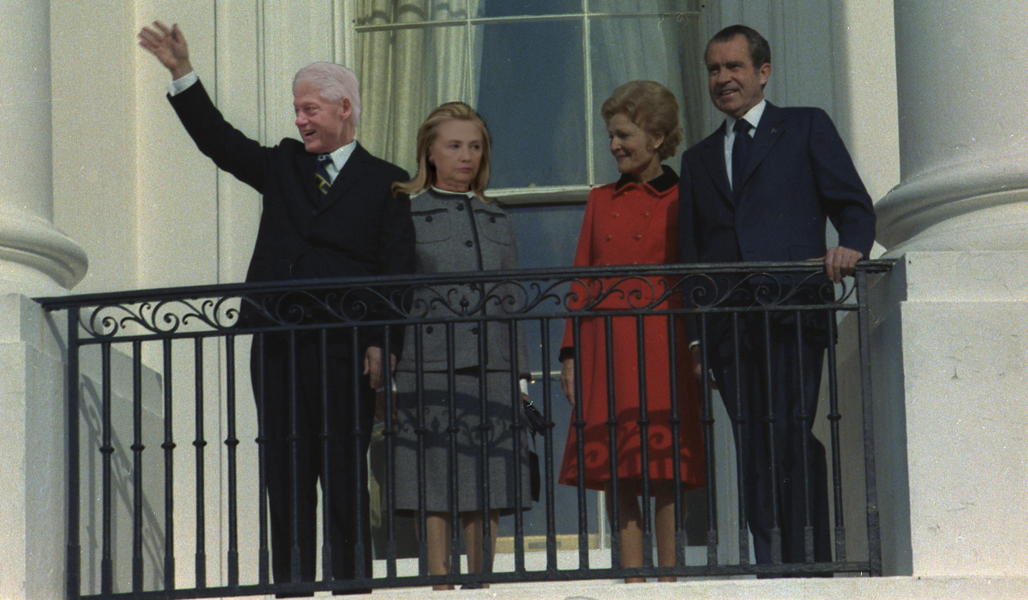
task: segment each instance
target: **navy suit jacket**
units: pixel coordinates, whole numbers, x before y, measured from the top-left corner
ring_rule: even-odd
[[[859,251],[867,258],[874,239],[875,216],[870,198],[837,131],[828,115],[819,108],[780,108],[768,102],[755,133],[739,190],[733,191],[728,180],[724,155],[724,125],[683,154],[680,177],[679,242],[680,259],[684,263],[704,263],[766,261],[796,261],[825,256],[826,248],[826,218],[830,219],[839,233],[839,245]]]
[[[336,178],[327,196],[322,197],[315,184],[316,155],[307,152],[300,141],[286,137],[275,147],[264,147],[232,127],[214,106],[201,83],[197,83],[169,99],[189,134],[202,152],[213,160],[218,167],[230,173],[262,194],[263,209],[257,239],[246,277],[248,282],[387,275],[415,272],[414,233],[408,196],[392,194],[391,183],[409,179],[404,170],[372,155],[358,145]],[[254,307],[244,302],[241,325],[262,325]],[[402,328],[395,326],[391,351],[398,354],[401,350]],[[381,341],[373,336],[363,343],[381,345]]]

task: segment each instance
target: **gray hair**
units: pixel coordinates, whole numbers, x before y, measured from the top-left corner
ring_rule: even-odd
[[[340,65],[326,62],[314,62],[300,69],[294,76],[293,85],[294,94],[299,85],[306,83],[314,86],[325,100],[336,103],[341,103],[343,98],[348,98],[352,106],[352,122],[355,129],[359,126],[361,107],[359,85],[356,75],[350,70]]]

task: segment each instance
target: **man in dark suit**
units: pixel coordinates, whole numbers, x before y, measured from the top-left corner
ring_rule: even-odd
[[[721,31],[709,41],[705,54],[711,101],[727,117],[722,127],[683,154],[680,186],[680,250],[682,263],[822,260],[827,278],[834,282],[852,273],[858,260],[867,256],[873,243],[875,219],[871,201],[830,118],[818,108],[780,108],[764,100],[763,89],[772,71],[768,42],[754,29],[736,24]],[[705,352],[729,414],[736,425],[736,446],[743,463],[744,511],[752,534],[758,563],[830,561],[825,449],[811,433],[816,411],[823,358],[828,342],[828,313],[805,316],[798,324],[795,315],[741,313],[736,321],[722,313],[694,323],[692,346],[697,357]],[[818,280],[798,285],[794,277],[781,280],[800,304],[817,303]],[[838,245],[826,249],[826,217],[831,220],[839,234]],[[762,291],[742,283],[748,301],[728,299],[722,305],[749,301]],[[718,293],[741,282],[737,279],[720,279]]]
[[[293,83],[295,123],[303,142],[287,138],[274,147],[263,147],[230,126],[211,101],[191,67],[186,42],[180,29],[156,22],[139,33],[140,45],[155,55],[172,75],[168,99],[198,147],[219,166],[262,193],[263,207],[258,235],[247,275],[247,282],[398,274],[414,272],[414,239],[408,197],[391,194],[391,183],[409,179],[404,170],[370,155],[353,139],[361,110],[357,81],[351,71],[331,63],[314,63],[298,71]],[[384,366],[382,331],[361,331],[356,341],[350,329],[328,328],[295,332],[271,332],[255,335],[251,356],[251,373],[262,431],[262,449],[271,524],[272,566],[275,582],[312,581],[315,575],[315,532],[316,486],[320,478],[329,533],[324,548],[327,579],[371,578],[371,556],[365,459],[372,419],[371,389],[380,389],[388,375]],[[271,326],[296,319],[306,323],[333,322],[324,305],[332,295],[297,294],[299,301],[270,298],[244,301],[240,320],[244,327]],[[402,327],[389,337],[391,354],[400,353]]]

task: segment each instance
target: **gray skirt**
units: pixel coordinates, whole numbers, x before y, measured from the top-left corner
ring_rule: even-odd
[[[512,374],[508,371],[486,372],[486,384],[484,420],[480,380],[477,371],[471,374],[466,371],[455,374],[452,395],[446,373],[423,372],[420,415],[415,373],[399,371],[396,376],[398,390],[396,432],[393,437],[395,465],[395,494],[397,510],[418,510],[422,492],[426,510],[432,512],[450,512],[453,508],[451,496],[454,486],[456,493],[456,510],[460,512],[483,511],[483,486],[488,483],[489,508],[502,514],[531,507],[527,427],[520,430],[516,461],[512,410],[522,410],[520,397],[512,390]],[[519,414],[520,424],[526,425],[523,414]],[[453,408],[452,427],[450,417],[451,401]],[[515,482],[519,478],[520,489],[516,490]],[[486,465],[483,477],[483,457]]]

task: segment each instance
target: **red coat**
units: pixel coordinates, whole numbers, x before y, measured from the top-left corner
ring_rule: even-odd
[[[676,377],[681,481],[688,487],[701,487],[706,481],[697,387],[693,373],[693,361],[685,343],[684,323],[679,318],[670,337],[668,316],[651,315],[642,317],[624,316],[613,318],[609,343],[612,350],[613,392],[608,396],[606,327],[602,316],[580,319],[578,371],[581,379],[580,402],[584,441],[584,486],[602,490],[611,479],[609,417],[612,403],[617,422],[615,430],[617,478],[641,480],[640,409],[642,401],[639,390],[637,325],[643,323],[643,362],[645,370],[649,477],[654,481],[673,479],[674,468],[671,417],[671,381]],[[610,184],[594,189],[589,196],[575,258],[574,266],[677,263],[678,185],[674,173],[665,167],[665,174],[650,183]],[[661,277],[623,279],[607,278],[572,285],[570,308],[615,309],[649,305],[667,292],[668,283]],[[559,481],[572,486],[578,483],[577,436],[578,407],[573,410]],[[670,295],[653,308],[664,309],[680,306],[680,298]],[[563,347],[574,346],[572,320],[567,320]],[[671,369],[669,341],[676,343],[677,364]],[[600,293],[606,294],[599,303],[593,304]]]

